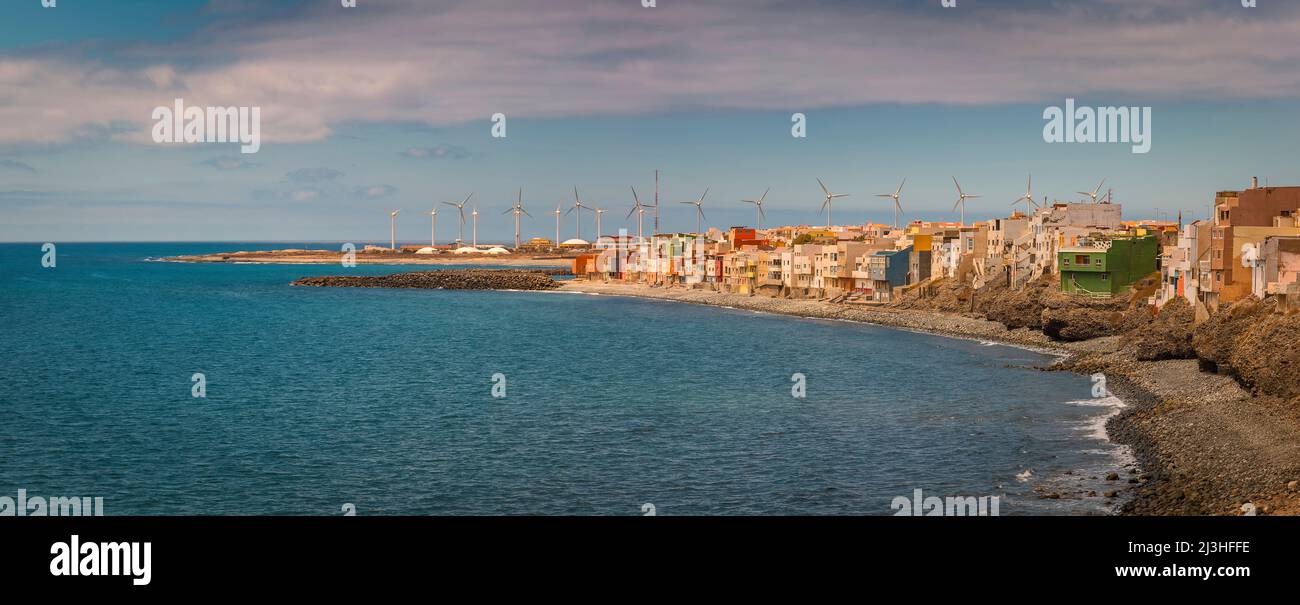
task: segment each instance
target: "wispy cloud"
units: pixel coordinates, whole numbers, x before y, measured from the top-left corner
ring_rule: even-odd
[[[788,0],[723,0],[707,3],[667,3],[650,10],[635,2],[602,3],[574,0],[531,3],[503,0],[448,1],[396,0],[350,12],[329,3],[293,11],[293,18],[250,19],[251,4],[227,0],[212,7],[217,23],[184,44],[135,44],[92,63],[58,55],[0,55],[0,143],[58,143],[85,136],[147,142],[150,109],[182,96],[191,105],[260,105],[266,142],[320,141],[339,123],[415,121],[436,126],[482,120],[499,111],[512,118],[642,114],[701,108],[804,110],[885,103],[998,104],[1105,95],[1122,101],[1300,98],[1300,44],[1266,43],[1300,38],[1300,6],[1227,10],[1237,2],[1185,1],[1068,3],[984,0],[953,11],[930,3],[795,2]]]
[[[378,184],[357,188],[354,193],[358,197],[368,199],[377,199],[389,197],[397,193],[397,188],[386,184]]]
[[[296,183],[314,183],[325,181],[333,180],[343,176],[343,172],[331,168],[323,167],[316,168],[306,168],[294,170],[286,174],[286,178]]]
[[[463,159],[471,157],[471,152],[464,148],[459,146],[442,144],[431,147],[411,147],[402,152],[403,157],[418,159]]]
[[[30,173],[36,173],[37,171],[34,167],[27,163],[15,160],[0,159],[0,169],[5,169]]]
[[[246,169],[258,165],[247,158],[235,156],[218,156],[200,162],[200,165],[224,171]]]

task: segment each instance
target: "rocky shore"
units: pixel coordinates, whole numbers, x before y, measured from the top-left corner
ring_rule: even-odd
[[[547,270],[469,269],[410,272],[379,276],[329,276],[300,278],[290,284],[296,286],[331,287],[388,288],[491,290],[548,290],[557,288],[560,284],[548,275],[556,272]]]
[[[1156,316],[1139,303],[1141,290],[1129,299],[1090,301],[1058,296],[1045,282],[1015,293],[986,288],[977,293],[952,291],[883,307],[729,294],[708,290],[576,281],[562,284],[562,291],[642,297],[815,318],[857,321],[959,337],[1007,343],[1062,355],[1049,369],[1106,375],[1108,389],[1126,403],[1122,411],[1107,422],[1107,434],[1115,442],[1129,446],[1139,463],[1137,468],[1117,468],[1105,478],[1115,486],[1104,494],[1123,502],[1120,513],[1136,515],[1183,515],[1300,514],[1300,397],[1300,373],[1283,364],[1297,353],[1293,347],[1271,362],[1261,364],[1258,341],[1276,344],[1298,333],[1300,314],[1284,315],[1253,307],[1219,314],[1195,327],[1189,305],[1172,303]],[[1250,325],[1264,325],[1268,334],[1251,332]]]

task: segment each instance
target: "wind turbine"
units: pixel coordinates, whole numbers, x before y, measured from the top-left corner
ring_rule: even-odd
[[[565,213],[566,215],[577,210],[576,221],[576,237],[581,240],[581,211],[584,209],[590,209],[590,207],[583,205],[578,193],[578,190],[575,185],[574,191],[575,197],[575,204]]]
[[[557,207],[554,212],[556,219],[556,233],[555,246],[556,250],[559,250],[560,242],[560,225],[562,213],[561,204],[557,202]]]
[[[436,247],[436,224],[437,210],[435,207],[430,213],[432,221],[431,232],[431,247]]]
[[[825,195],[825,199],[821,208],[827,211],[828,223],[827,227],[829,230],[832,226],[831,211],[832,200],[841,197],[847,197],[849,194],[834,194],[829,191],[819,177],[817,180]]]
[[[657,206],[647,206],[641,203],[634,187],[631,187],[632,193],[634,197],[634,206],[628,213],[627,218],[630,218],[633,213],[638,213],[638,241],[643,240],[643,221],[646,211],[645,209],[649,207],[653,207],[657,209]]]
[[[1033,212],[1033,207],[1038,206],[1032,195],[1032,175],[1030,175],[1028,181],[1026,193],[1011,203],[1014,206],[1022,201],[1026,202],[1026,215],[1031,215]]]
[[[1091,192],[1084,192],[1082,191],[1076,192],[1087,197],[1091,198],[1092,203],[1098,203],[1099,194],[1100,190],[1106,179],[1104,177],[1096,188]]]
[[[756,207],[756,212],[758,219],[758,229],[762,229],[763,221],[765,218],[765,214],[762,205],[766,196],[770,190],[770,188],[765,190],[763,194],[756,200],[741,200],[742,202],[754,204]]]
[[[502,214],[508,214],[513,212],[515,219],[515,248],[517,251],[520,246],[520,215],[523,214],[533,218],[522,206],[522,188],[519,189],[518,200],[515,205]]]
[[[604,213],[609,211],[607,209],[593,208],[595,214],[596,222],[596,240],[599,240],[601,231],[601,217]]]
[[[701,197],[694,201],[684,201],[679,203],[694,205],[697,212],[697,234],[702,233],[702,221],[704,218],[704,214],[702,210],[702,205],[704,200],[707,195],[709,188],[706,187],[706,189]]]
[[[982,196],[966,194],[963,192],[954,175],[953,180],[959,194],[958,200],[957,201],[953,208],[954,212],[959,206],[961,210],[961,214],[960,225],[965,226],[964,214],[965,212],[965,201],[968,199],[974,199]]]
[[[390,227],[391,241],[390,248],[395,251],[396,250],[395,241],[395,218],[401,209],[391,211],[390,216]]]
[[[475,205],[472,211],[472,247],[477,248],[477,219],[479,215]]]
[[[444,204],[458,208],[460,222],[459,222],[457,243],[459,244],[463,243],[463,227],[466,221],[463,209],[464,207],[474,194],[472,193],[460,202],[444,202]]]
[[[896,231],[898,228],[898,218],[902,211],[900,201],[901,191],[906,181],[906,176],[893,194],[878,194],[875,196],[879,197],[892,198],[894,205],[894,220],[893,227]]]

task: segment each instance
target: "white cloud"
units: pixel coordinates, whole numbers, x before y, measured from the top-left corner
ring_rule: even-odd
[[[823,8],[769,1],[679,3],[643,10],[636,2],[594,3],[571,0],[536,3],[483,0],[435,3],[407,0],[352,18],[339,18],[339,10],[310,12],[309,18],[244,24],[235,32],[198,36],[183,52],[224,61],[188,67],[173,57],[177,47],[132,47],[133,69],[64,58],[0,58],[0,143],[61,143],[90,134],[147,143],[150,110],[182,96],[189,105],[260,106],[266,143],[320,140],[344,121],[411,121],[437,126],[482,119],[500,111],[513,118],[640,114],[686,108],[809,110],[824,107],[892,103],[984,104],[1057,101],[1066,96],[1113,99],[1116,103],[1145,100],[1300,98],[1300,44],[1266,43],[1300,38],[1300,15],[1280,7],[1259,15],[1206,10],[1175,11],[1171,0],[1137,12],[1122,4],[1084,9],[1062,3],[1046,11],[991,7],[996,18],[955,17],[940,10],[887,10],[840,4]]]

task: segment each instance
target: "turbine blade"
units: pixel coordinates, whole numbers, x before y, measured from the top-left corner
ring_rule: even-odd
[[[955,175],[952,179],[960,195],[962,191],[958,182],[955,178]]]
[[[819,184],[823,190],[825,194],[829,196],[830,194],[829,190],[826,187],[818,177],[817,180]]]
[[[764,190],[764,192],[758,201],[761,206],[762,201],[764,201],[766,196],[770,190],[770,188]]]
[[[524,214],[528,216],[530,217],[528,218],[533,218],[532,215],[525,210],[521,208],[520,207],[520,211]]]
[[[905,184],[907,179],[906,180],[906,176],[900,184],[895,193],[895,195],[896,195],[900,194],[902,189]]]

